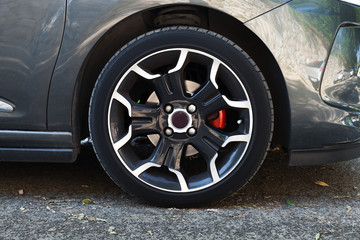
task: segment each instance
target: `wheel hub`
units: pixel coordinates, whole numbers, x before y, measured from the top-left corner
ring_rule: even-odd
[[[191,115],[185,110],[183,109],[174,109],[174,110],[168,117],[168,126],[173,129],[175,133],[185,133],[191,127],[193,123]]]

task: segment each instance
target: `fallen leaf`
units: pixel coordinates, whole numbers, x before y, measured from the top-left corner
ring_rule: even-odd
[[[326,183],[322,181],[318,181],[314,182],[315,184],[326,187],[328,187],[330,186]]]
[[[114,235],[118,234],[114,231],[115,229],[115,227],[111,226],[110,226],[108,230],[109,234]]]
[[[215,213],[219,211],[218,209],[207,209],[204,211],[209,212]]]
[[[96,221],[104,222],[107,223],[107,220],[101,218],[97,218],[96,216]]]
[[[91,186],[87,185],[81,185],[81,187],[85,188],[89,188]]]
[[[152,236],[153,235],[151,231],[147,231],[148,234]]]
[[[23,207],[20,207],[20,211],[23,213],[25,213],[29,212],[29,210]]]
[[[18,190],[19,195],[23,195],[24,194],[24,190],[23,189],[19,189],[21,190]]]
[[[245,215],[239,214],[237,215],[229,215],[229,217],[236,218],[245,218]]]
[[[315,236],[315,240],[319,240],[322,234],[323,236],[324,232],[319,232],[321,233],[317,233]]]
[[[294,202],[293,204],[288,198],[286,201],[287,204],[291,206],[295,206]]]
[[[350,198],[350,196],[339,196],[337,195],[332,198],[337,199],[341,199],[346,198]],[[360,195],[359,194],[359,196],[360,196]]]
[[[45,206],[47,207],[45,208],[53,213],[55,213],[54,209],[53,211],[49,206]]]
[[[352,211],[352,210],[351,206],[346,206],[346,211],[347,213],[351,213]]]
[[[83,199],[82,202],[83,205],[88,204],[95,204],[95,202],[90,199]]]
[[[269,152],[270,151],[272,152],[279,151],[281,150],[279,146],[277,146],[273,148],[270,148]]]
[[[50,232],[52,232],[56,231],[56,228],[54,227],[47,230]]]

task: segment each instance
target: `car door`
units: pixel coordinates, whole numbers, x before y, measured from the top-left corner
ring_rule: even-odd
[[[48,92],[50,81],[61,43],[64,28],[66,0],[0,0],[0,114],[0,130],[4,129],[9,130],[46,130],[46,116]]]

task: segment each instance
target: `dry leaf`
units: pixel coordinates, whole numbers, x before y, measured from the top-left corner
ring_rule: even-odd
[[[111,226],[110,226],[108,230],[109,234],[114,235],[118,234],[114,231],[115,229],[115,227]]]
[[[24,194],[24,190],[23,189],[19,189],[21,190],[18,190],[19,195],[23,195]]]
[[[96,221],[103,222],[107,223],[107,220],[106,219],[98,218],[96,216],[95,220],[96,218]]]
[[[23,207],[20,207],[20,211],[23,213],[25,213],[29,212],[29,210]]]
[[[352,211],[352,210],[351,206],[346,206],[346,209],[347,213],[351,213]]]
[[[319,240],[322,234],[323,236],[324,232],[319,232],[321,233],[317,233],[315,236],[315,240]]]
[[[49,206],[45,206],[47,207],[45,208],[53,213],[55,213],[54,209],[53,211]]]
[[[326,183],[322,181],[318,181],[314,182],[315,184],[326,187],[328,187],[330,186]]]
[[[279,146],[277,146],[273,148],[270,148],[269,152],[270,151],[272,152],[279,151],[281,150]]]
[[[216,209],[207,209],[204,211],[209,212],[216,213],[220,210]]]

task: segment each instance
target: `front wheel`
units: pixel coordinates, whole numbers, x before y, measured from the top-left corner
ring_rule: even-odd
[[[264,80],[256,65],[240,48],[222,36],[205,30],[185,27],[162,28],[143,35],[132,41],[115,54],[104,68],[96,83],[91,99],[89,119],[90,132],[95,151],[103,167],[116,184],[128,192],[156,204],[178,206],[192,206],[216,201],[230,194],[247,183],[262,163],[270,141],[272,129],[272,118],[271,99]]]

